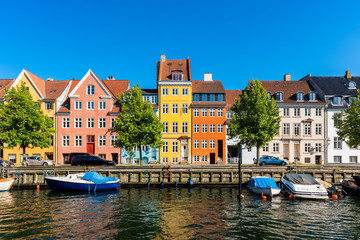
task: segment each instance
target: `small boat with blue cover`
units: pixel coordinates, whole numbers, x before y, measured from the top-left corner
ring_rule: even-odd
[[[274,179],[272,178],[260,176],[256,176],[251,178],[248,183],[248,188],[255,193],[272,197],[272,196],[279,195],[281,190],[277,185]]]
[[[65,177],[45,177],[48,187],[53,190],[70,191],[106,191],[117,190],[119,187],[119,179],[112,177],[104,177],[96,172],[89,172],[85,173],[70,174]]]

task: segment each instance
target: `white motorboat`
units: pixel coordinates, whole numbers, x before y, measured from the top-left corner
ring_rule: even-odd
[[[8,191],[12,186],[15,180],[15,178],[0,178],[0,191]]]
[[[272,197],[273,196],[279,195],[281,190],[277,185],[274,179],[272,178],[260,176],[256,176],[251,178],[248,183],[248,188],[255,193]]]
[[[302,174],[288,173],[290,174],[285,174],[285,176],[281,178],[281,183],[282,189],[286,191],[289,195],[293,195],[295,198],[314,199],[329,199],[328,193],[324,186],[309,174]]]

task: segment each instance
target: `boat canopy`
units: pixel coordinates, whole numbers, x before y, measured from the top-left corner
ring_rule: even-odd
[[[274,179],[273,178],[263,177],[255,177],[250,180],[250,183],[251,187],[264,188],[275,188],[280,189],[277,185]]]
[[[99,174],[96,172],[88,172],[81,178],[84,180],[91,181],[97,184],[106,183],[110,181],[114,181],[119,180],[113,177],[104,177]]]
[[[315,179],[314,177],[309,174],[296,174],[290,173],[285,175],[284,178],[285,179],[295,184],[310,185],[319,184]]]

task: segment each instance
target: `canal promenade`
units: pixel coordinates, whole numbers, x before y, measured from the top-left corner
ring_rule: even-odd
[[[189,180],[193,181],[194,185],[237,185],[239,182],[238,165],[213,165],[201,166],[179,165],[172,166],[154,165],[145,165],[141,166],[137,165],[116,166],[82,167],[64,165],[53,167],[24,167],[2,168],[0,173],[2,177],[16,177],[14,188],[34,188],[37,186],[46,187],[45,176],[65,176],[71,173],[78,173],[92,171],[96,171],[104,176],[109,176],[119,178],[121,185],[147,186],[148,185],[173,185],[171,184],[181,185],[188,184]],[[252,176],[266,176],[274,178],[278,182],[282,176],[292,170],[310,174],[316,178],[320,179],[333,184],[338,184],[340,179],[349,177],[353,175],[360,174],[360,166],[354,165],[346,165],[302,166],[266,166],[242,165],[242,184],[246,183]]]

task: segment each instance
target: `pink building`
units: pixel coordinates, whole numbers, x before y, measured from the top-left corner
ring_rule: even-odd
[[[109,77],[108,80],[100,80],[90,69],[81,80],[71,80],[70,86],[66,99],[60,108],[57,113],[58,149],[58,158],[60,164],[67,163],[68,157],[71,152],[88,152],[108,160],[112,160],[118,164],[121,163],[121,148],[113,148],[113,142],[117,139],[117,135],[112,133],[111,129],[118,114],[119,109],[116,103],[118,95],[125,92],[129,89],[129,80],[116,80],[112,77]]]

